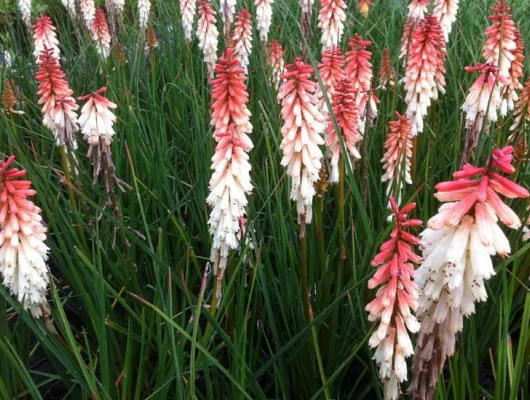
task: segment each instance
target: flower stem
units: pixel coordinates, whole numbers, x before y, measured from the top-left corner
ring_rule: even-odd
[[[306,322],[310,322],[309,294],[308,279],[307,252],[307,242],[305,225],[305,221],[303,221],[300,228],[300,241],[301,263],[300,278],[301,292]]]
[[[75,227],[77,235],[86,254],[90,253],[89,252],[89,247],[84,233],[81,228],[82,226],[75,197],[72,187],[72,181],[70,171],[71,166],[69,161],[65,150],[65,146],[58,146],[58,147],[61,158],[61,164],[63,169],[64,177],[66,184],[66,189],[68,197],[70,204],[73,209],[75,214],[75,218],[79,220]]]
[[[338,193],[339,215],[339,251],[339,269],[337,277],[337,289],[339,292],[342,288],[342,283],[343,273],[345,262],[347,257],[346,253],[345,234],[345,165],[344,158],[341,154],[339,157],[339,174]]]
[[[326,253],[324,235],[323,217],[324,197],[324,192],[320,192],[316,198],[315,217],[315,237],[317,241],[317,256],[319,273],[322,283],[322,291],[321,303],[323,307],[328,303],[329,293],[329,287],[328,280],[329,274],[326,267]]]

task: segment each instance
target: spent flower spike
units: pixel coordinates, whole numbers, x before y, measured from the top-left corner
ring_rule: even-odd
[[[33,26],[34,51],[33,54],[36,58],[38,62],[40,56],[43,50],[47,49],[51,49],[54,57],[58,60],[60,55],[60,51],[58,45],[59,43],[55,31],[56,29],[50,17],[43,15],[41,15]]]
[[[280,147],[283,152],[282,165],[287,167],[287,174],[292,178],[291,199],[297,202],[298,223],[302,226],[301,235],[305,235],[304,226],[312,221],[312,204],[315,193],[315,184],[319,179],[319,171],[322,166],[322,153],[319,147],[324,141],[321,135],[324,129],[324,118],[318,109],[318,100],[314,94],[318,85],[310,79],[313,71],[311,66],[303,62],[300,58],[296,58],[293,64],[287,65],[286,71],[282,76],[284,82],[281,87],[278,96],[282,106],[281,113],[284,122],[281,131],[283,137]]]
[[[235,25],[231,40],[231,45],[234,49],[236,58],[240,61],[241,69],[242,67],[246,74],[248,71],[249,59],[252,49],[252,32],[251,15],[248,10],[244,9],[237,13]]]
[[[257,29],[258,29],[261,42],[266,43],[268,38],[268,35],[272,21],[272,15],[273,11],[272,7],[274,2],[273,0],[255,0],[254,4],[256,8],[256,13]]]
[[[119,218],[119,203],[115,191],[116,186],[122,191],[130,189],[128,185],[116,177],[115,168],[112,158],[112,151],[111,147],[115,133],[113,126],[117,118],[111,110],[117,108],[116,104],[108,100],[104,95],[107,88],[103,87],[98,90],[90,94],[79,97],[80,101],[87,101],[82,108],[79,123],[84,139],[89,146],[87,156],[90,158],[94,168],[93,173],[93,179],[95,183],[99,175],[102,175],[105,189],[105,206],[110,205],[112,206],[116,218]]]
[[[395,223],[395,227],[390,234],[390,239],[382,244],[379,252],[374,258],[371,265],[378,268],[375,274],[368,282],[368,289],[378,288],[375,299],[365,307],[369,314],[368,320],[380,323],[369,340],[369,346],[376,349],[374,357],[379,367],[379,375],[384,385],[384,400],[397,400],[400,392],[400,383],[407,380],[407,371],[406,358],[414,353],[409,333],[416,333],[421,327],[412,313],[417,309],[419,296],[417,284],[412,281],[415,273],[413,263],[420,263],[422,258],[415,254],[413,246],[420,244],[420,240],[408,231],[410,227],[417,227],[422,225],[422,220],[408,219],[408,215],[417,205],[413,202],[400,209],[394,198],[390,196],[390,203]]]
[[[92,38],[96,44],[96,48],[99,54],[105,59],[109,56],[110,52],[111,44],[111,37],[109,33],[109,29],[106,18],[105,13],[102,9],[98,7],[95,12],[95,16],[92,22],[91,31]]]
[[[394,87],[396,80],[396,73],[392,65],[388,48],[383,49],[381,64],[379,72],[379,89],[386,89],[386,86]]]
[[[411,173],[410,174],[413,143],[412,126],[408,117],[404,114],[403,116],[396,112],[396,121],[389,121],[389,131],[384,146],[386,151],[381,161],[385,172],[381,178],[381,182],[388,182],[387,191],[387,195],[397,192],[397,204],[401,204],[401,197],[404,183],[412,184]]]
[[[428,227],[421,235],[424,260],[416,272],[415,282],[419,285],[421,292],[417,315],[421,323],[415,354],[414,373],[412,388],[414,399],[432,399],[438,378],[446,359],[454,353],[456,334],[463,330],[463,318],[475,313],[475,303],[488,300],[484,281],[496,275],[491,258],[496,254],[506,257],[511,251],[508,239],[497,223],[501,221],[510,229],[520,229],[521,221],[512,209],[504,203],[500,196],[511,199],[529,197],[528,191],[500,173],[512,174],[516,171],[512,163],[513,147],[508,147],[493,150],[488,166],[480,168],[467,164],[453,175],[456,180],[437,184],[435,197],[443,203],[437,214],[428,221]]]
[[[437,100],[439,92],[444,93],[445,81],[445,60],[447,55],[445,43],[440,25],[434,16],[429,15],[417,23],[413,31],[407,59],[404,83],[406,92],[405,99],[407,106],[407,115],[411,120],[414,135],[423,132],[424,126],[423,122],[432,100]]]
[[[46,238],[46,229],[40,216],[41,210],[27,197],[36,195],[36,191],[32,189],[30,181],[19,179],[26,175],[26,171],[11,167],[16,157],[12,156],[6,161],[0,160],[0,274],[3,279],[3,283],[23,306],[24,310],[28,310],[36,318],[43,316],[47,318],[49,314],[49,309],[46,297],[46,293],[49,283],[49,272],[46,265],[49,249],[44,242]]]
[[[193,23],[195,18],[196,10],[196,0],[180,0],[180,9],[182,20],[182,26],[184,33],[184,35],[186,42],[190,42],[192,38],[193,27]]]
[[[344,0],[321,0],[321,6],[318,17],[318,26],[322,31],[321,43],[323,51],[340,45],[341,39],[344,32],[344,23],[346,19],[346,9],[347,7]]]
[[[0,103],[6,112],[10,114],[25,114],[24,111],[16,110],[17,106],[17,99],[13,90],[14,83],[6,79],[4,82],[4,87],[2,92],[0,96]]]
[[[247,195],[251,194],[252,188],[250,176],[250,167],[248,152],[254,147],[248,134],[252,132],[252,126],[249,121],[250,113],[247,106],[249,96],[246,89],[244,72],[235,56],[232,48],[227,48],[215,67],[216,77],[212,82],[212,97],[214,101],[212,107],[212,119],[211,123],[214,127],[214,138],[217,143],[212,162],[213,173],[210,182],[210,193],[206,200],[212,208],[209,221],[210,231],[213,237],[213,242],[211,252],[211,259],[214,264],[217,283],[216,299],[220,299],[221,291],[221,282],[228,259],[229,251],[239,248],[240,241],[245,234],[244,230],[246,218]]]
[[[358,115],[358,111],[354,100],[352,84],[347,79],[343,79],[336,83],[332,99],[332,110],[340,132],[337,132],[331,114],[327,117],[326,140],[326,146],[329,151],[331,169],[330,182],[339,182],[339,158],[344,157],[345,162],[351,164],[350,155],[357,159],[361,158],[357,147],[362,138],[357,129]],[[345,157],[342,153],[339,135],[342,139],[345,147],[349,154]]]

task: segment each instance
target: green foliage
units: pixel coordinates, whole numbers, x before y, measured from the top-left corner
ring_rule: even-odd
[[[367,129],[367,151],[346,182],[345,229],[341,231],[334,187],[329,187],[323,203],[325,257],[321,257],[313,226],[308,227],[308,270],[313,319],[307,324],[300,289],[300,256],[295,208],[284,168],[280,166],[280,111],[264,60],[266,52],[255,30],[248,85],[255,148],[250,153],[254,191],[249,202],[248,220],[253,247],[245,246],[230,259],[218,312],[209,312],[214,280],[208,274],[204,293],[199,289],[209,260],[211,240],[207,225],[209,210],[205,202],[214,147],[209,122],[210,89],[196,38],[189,44],[184,43],[177,2],[160,0],[153,6],[152,19],[160,46],[146,57],[137,28],[135,3],[127,4],[126,17],[117,34],[129,61],[121,65],[114,53],[105,64],[98,56],[87,31],[56,1],[34,8],[49,14],[56,23],[62,54],[61,63],[76,97],[106,85],[108,98],[118,104],[113,156],[118,176],[133,187],[119,196],[122,219],[115,219],[111,209],[102,207],[104,191],[101,183],[92,183],[92,169],[81,138],[78,152],[80,177],[72,183],[78,207],[69,202],[59,155],[51,133],[42,126],[30,37],[19,17],[6,20],[0,10],[2,44],[13,53],[13,69],[0,69],[0,80],[11,79],[19,86],[21,117],[0,113],[0,152],[3,157],[14,154],[39,193],[34,197],[49,228],[50,263],[53,284],[49,296],[57,336],[48,332],[43,321],[33,321],[0,285],[0,326],[0,398],[107,399],[339,399],[382,399],[382,387],[367,343],[372,327],[363,308],[375,295],[365,287],[373,271],[369,263],[389,231],[381,162],[388,120],[404,108],[402,87],[378,93],[382,103],[374,127]],[[509,232],[513,256],[496,260],[497,274],[488,284],[489,302],[478,305],[478,313],[468,320],[437,392],[438,399],[530,399],[530,301],[529,284],[530,246],[521,242],[521,231]],[[447,92],[431,107],[424,133],[418,139],[413,185],[407,187],[404,199],[418,203],[415,217],[427,220],[437,209],[433,185],[450,177],[458,165],[463,147],[463,116],[459,109],[474,78],[463,67],[479,62],[490,1],[466,0],[462,4],[448,47]],[[388,47],[399,76],[404,74],[397,56],[406,9],[405,1],[377,1],[366,20],[358,12],[355,1],[348,4],[348,20],[342,46],[357,31],[372,41],[374,70],[377,74],[383,48]],[[300,53],[299,2],[276,0],[270,37],[285,46],[287,63]],[[505,145],[511,118],[497,122],[490,136],[483,136],[475,162],[483,165],[494,145]],[[529,7],[526,0],[513,0],[512,9],[526,42],[530,43]],[[320,48],[315,12],[309,54],[311,62],[316,65]],[[339,241],[346,241],[346,261],[339,281]],[[528,165],[519,163],[518,182],[529,187]],[[525,201],[517,200],[511,205],[520,216],[527,214]],[[244,0],[237,7],[249,7],[255,16],[252,1]]]

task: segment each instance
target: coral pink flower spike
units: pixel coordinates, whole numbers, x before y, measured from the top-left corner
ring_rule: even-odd
[[[335,86],[337,82],[344,78],[344,74],[343,67],[344,69],[345,58],[341,53],[340,47],[333,47],[332,48],[324,51],[321,56],[322,58],[321,63],[318,64],[319,74],[325,90],[322,92],[320,85],[318,85],[315,95],[319,100],[319,109],[324,116],[328,116],[328,106],[325,98],[331,103],[332,96],[335,90]]]
[[[404,26],[401,41],[399,58],[407,58],[411,36],[412,33],[417,23],[423,19],[427,13],[427,9],[429,4],[429,0],[412,0],[408,7],[408,12],[407,19]]]
[[[206,200],[212,208],[209,221],[210,229],[213,239],[211,259],[214,263],[216,277],[218,281],[216,298],[220,299],[221,291],[221,282],[228,257],[229,251],[239,248],[239,243],[244,234],[244,222],[246,218],[247,195],[251,194],[252,188],[250,176],[250,166],[248,152],[254,147],[248,134],[252,131],[252,126],[249,121],[250,113],[247,108],[248,96],[245,83],[246,78],[238,60],[234,56],[233,49],[227,48],[223,57],[219,58],[215,69],[216,77],[212,82],[212,95],[214,102],[212,106],[212,118],[211,123],[214,127],[214,138],[217,143],[212,162],[213,173],[210,182],[210,193]]]
[[[96,48],[99,54],[105,59],[107,58],[110,53],[111,39],[105,13],[101,8],[97,8],[95,14],[91,27],[92,27],[91,32],[92,38],[96,44]]]
[[[345,54],[346,58],[345,77],[353,84],[355,102],[358,109],[359,116],[358,121],[358,128],[361,134],[364,134],[367,116],[371,122],[377,116],[377,104],[379,100],[373,93],[371,81],[373,77],[372,65],[370,61],[372,53],[366,49],[373,43],[362,38],[359,34],[355,34],[355,36],[349,40],[348,46],[352,49]]]
[[[407,60],[404,84],[406,92],[405,101],[407,105],[407,115],[411,121],[414,135],[422,132],[424,128],[423,120],[427,114],[431,101],[438,99],[438,92],[444,93],[445,81],[445,69],[444,65],[447,53],[442,31],[440,25],[434,16],[429,15],[418,22],[413,30]]]
[[[413,354],[413,347],[408,332],[414,333],[418,331],[420,327],[412,312],[416,310],[418,303],[418,287],[412,280],[415,274],[413,263],[419,263],[422,258],[414,253],[413,246],[419,244],[420,240],[409,232],[408,228],[422,225],[422,220],[408,220],[408,213],[415,208],[415,203],[411,203],[399,209],[394,197],[389,197],[396,228],[390,233],[390,239],[382,244],[379,252],[372,261],[372,266],[379,268],[368,283],[369,290],[378,287],[375,299],[366,306],[366,310],[370,313],[368,320],[380,323],[369,340],[369,346],[377,348],[374,357],[379,367],[379,375],[384,384],[384,399],[389,400],[396,400],[399,395],[399,384],[407,379],[407,367],[405,359]]]
[[[319,172],[322,166],[322,153],[319,147],[324,141],[321,135],[324,129],[323,116],[318,109],[317,105],[318,101],[314,94],[318,84],[310,79],[313,71],[311,66],[303,62],[300,58],[296,58],[293,64],[287,65],[286,71],[281,77],[285,80],[280,89],[278,97],[282,105],[281,115],[284,123],[281,129],[283,137],[280,147],[283,151],[282,165],[287,167],[287,174],[292,178],[291,197],[297,204],[298,223],[302,225],[301,234],[303,236],[305,224],[311,223],[312,217],[312,204],[315,193],[314,184],[319,180]]]
[[[329,151],[331,170],[330,182],[339,182],[339,156],[343,157],[339,137],[341,135],[345,147],[349,153],[345,158],[346,162],[352,164],[349,155],[357,159],[361,158],[357,148],[362,138],[357,129],[358,115],[357,108],[354,101],[352,84],[348,80],[344,79],[336,84],[332,100],[333,113],[340,131],[338,135],[331,115],[328,115],[327,121],[326,138],[326,146]]]
[[[59,43],[57,39],[55,31],[56,29],[50,17],[44,15],[39,17],[33,27],[34,35],[33,33],[34,43],[34,51],[33,53],[37,60],[37,63],[41,54],[44,49],[51,49],[53,56],[57,59],[59,59],[60,53],[58,46]]]
[[[387,191],[387,195],[397,192],[397,204],[401,204],[401,197],[404,183],[412,184],[411,174],[410,173],[413,144],[412,126],[407,116],[402,116],[396,111],[396,121],[389,121],[389,131],[384,146],[386,151],[381,161],[385,172],[381,179],[382,182],[388,182]]]
[[[463,317],[475,313],[475,303],[486,301],[487,297],[484,281],[495,275],[492,258],[495,254],[507,256],[511,250],[507,237],[498,225],[498,220],[502,221],[508,228],[517,229],[521,226],[521,221],[511,208],[502,201],[500,195],[510,199],[529,197],[529,192],[500,173],[512,174],[516,171],[512,164],[512,146],[493,150],[488,166],[480,168],[467,164],[453,175],[456,180],[437,184],[435,197],[443,203],[437,214],[429,220],[428,227],[421,235],[424,260],[416,272],[415,282],[422,289],[417,314],[421,327],[415,352],[414,375],[412,386],[414,399],[432,399],[439,374],[447,357],[453,355],[456,335],[463,327]]]
[[[11,167],[16,157],[12,156],[6,161],[0,161],[0,273],[3,278],[3,283],[23,306],[25,310],[29,310],[35,318],[49,315],[49,310],[46,298],[46,291],[49,284],[48,269],[46,265],[49,248],[45,245],[46,235],[46,229],[42,222],[41,211],[28,197],[36,194],[35,190],[31,189],[31,181],[18,179],[26,176],[26,171]]]

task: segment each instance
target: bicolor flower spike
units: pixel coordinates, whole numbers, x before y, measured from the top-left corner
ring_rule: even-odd
[[[358,121],[358,128],[361,134],[364,134],[367,117],[371,123],[377,114],[377,104],[379,100],[374,94],[372,87],[373,74],[371,61],[372,53],[366,49],[373,43],[364,39],[359,34],[355,34],[355,36],[349,40],[350,51],[346,52],[346,58],[345,77],[351,82],[354,92],[354,97],[359,116]]]
[[[419,330],[420,326],[413,314],[418,305],[418,285],[412,281],[415,273],[413,264],[421,263],[421,257],[415,254],[413,246],[420,244],[420,240],[408,231],[410,227],[417,227],[422,225],[422,220],[409,220],[408,215],[415,207],[416,203],[411,203],[400,209],[394,198],[390,196],[390,203],[395,223],[395,227],[390,235],[390,239],[382,244],[379,252],[372,261],[372,266],[378,268],[375,274],[368,282],[368,289],[378,288],[375,299],[366,306],[366,310],[370,313],[368,320],[380,323],[369,340],[369,346],[376,349],[374,357],[379,367],[379,374],[384,386],[384,400],[397,400],[400,392],[400,383],[407,380],[407,371],[406,358],[414,353],[409,333],[415,333]]]
[[[207,67],[208,76],[211,81],[214,77],[214,71],[217,58],[218,39],[219,33],[216,26],[216,13],[212,6],[212,2],[205,0],[199,0],[199,17],[197,31],[197,37],[199,41],[199,46],[203,53],[204,61]]]
[[[336,83],[332,99],[332,104],[333,114],[340,132],[337,131],[331,115],[327,116],[326,141],[326,146],[329,151],[331,169],[330,182],[339,182],[339,158],[344,157],[345,162],[351,164],[350,156],[359,159],[361,158],[358,149],[358,145],[362,138],[357,129],[358,115],[358,111],[354,100],[352,84],[347,79],[343,79]],[[349,153],[345,157],[342,153],[339,135],[342,139],[345,147]]]
[[[453,23],[455,22],[459,6],[459,0],[435,0],[434,6],[434,10],[433,14],[439,22],[443,32],[445,41],[448,42]]]
[[[506,0],[496,0],[496,5],[489,9],[494,13],[488,17],[494,23],[486,29],[485,33],[486,41],[483,48],[483,56],[487,63],[496,64],[499,69],[499,74],[508,78],[511,65],[515,58],[516,42],[516,33],[517,29],[513,21],[512,16],[509,12],[511,8],[507,5]]]
[[[414,135],[423,132],[424,126],[423,122],[432,100],[437,100],[439,92],[444,93],[445,81],[445,60],[447,55],[443,33],[437,19],[433,16],[429,15],[417,23],[412,34],[407,60],[404,84],[406,92],[405,101],[407,105],[407,115],[411,120]]]
[[[464,69],[469,72],[480,72],[480,75],[471,87],[462,108],[466,115],[467,142],[466,147],[466,153],[471,151],[478,145],[479,136],[481,131],[489,132],[490,125],[497,120],[500,107],[502,102],[501,93],[501,85],[509,86],[509,80],[499,73],[497,65],[492,63],[488,63],[466,68]],[[464,161],[467,162],[470,154],[464,154]]]
[[[408,7],[408,12],[407,19],[404,26],[401,41],[399,58],[407,58],[411,37],[415,27],[418,22],[425,18],[427,13],[427,9],[429,4],[429,0],[412,0]]]
[[[389,121],[389,131],[384,146],[386,151],[381,161],[385,172],[381,178],[381,182],[388,182],[387,191],[387,196],[395,192],[397,196],[397,203],[400,204],[402,192],[405,183],[412,184],[411,173],[410,175],[413,144],[412,126],[408,117],[404,114],[403,116],[396,112],[396,121]]]
[[[284,66],[285,68],[284,59],[284,51],[279,42],[273,39],[270,44],[270,55],[271,73],[272,71],[271,79],[273,86],[277,89],[279,88],[281,81],[281,77],[284,72]]]
[[[93,0],[79,0],[79,5],[82,16],[86,26],[90,31],[92,24],[92,23],[95,16],[95,1]]]
[[[310,79],[313,71],[311,66],[303,62],[300,58],[296,58],[293,64],[287,65],[286,71],[282,76],[284,82],[281,87],[278,96],[282,106],[281,114],[284,123],[281,129],[283,137],[280,147],[283,152],[282,165],[287,167],[287,174],[292,178],[291,197],[297,204],[298,223],[302,226],[301,235],[305,235],[304,226],[312,221],[312,204],[315,193],[314,184],[319,180],[319,171],[322,165],[322,153],[319,147],[324,141],[321,135],[324,129],[324,118],[318,109],[318,101],[314,94],[318,84]]]
[[[415,352],[414,373],[412,389],[414,399],[432,399],[438,378],[446,359],[454,353],[456,334],[463,330],[463,319],[475,313],[475,303],[487,301],[487,293],[484,282],[496,274],[491,260],[494,255],[507,256],[511,251],[508,239],[498,224],[499,220],[510,229],[520,229],[521,220],[510,207],[504,203],[500,196],[510,199],[529,197],[529,192],[501,174],[512,174],[516,171],[512,163],[513,148],[509,146],[501,149],[494,149],[487,167],[480,168],[467,164],[453,175],[456,180],[437,184],[435,198],[444,203],[439,209],[437,214],[429,220],[428,227],[421,235],[422,240],[423,262],[416,272],[415,281],[421,290],[421,294],[417,314],[421,326]]]
[[[190,42],[192,38],[193,26],[195,16],[196,12],[196,0],[180,0],[180,9],[182,21],[182,26],[184,33],[184,35],[186,42]]]
[[[49,309],[46,297],[46,293],[49,283],[49,273],[46,263],[48,256],[49,249],[44,242],[46,238],[46,228],[42,222],[41,211],[28,197],[36,195],[36,191],[32,189],[30,181],[19,179],[26,175],[26,171],[11,167],[16,157],[12,156],[6,161],[0,161],[0,274],[3,279],[3,283],[22,305],[24,309],[29,311],[36,318],[49,316]]]
[[[95,16],[92,22],[91,32],[92,38],[96,44],[96,48],[99,54],[105,59],[109,56],[110,52],[111,44],[111,38],[109,33],[109,29],[106,18],[105,13],[102,8],[97,8],[96,11]]]
[[[331,104],[332,96],[335,90],[335,85],[344,78],[344,70],[345,58],[341,53],[340,47],[332,47],[332,48],[324,51],[321,56],[321,61],[318,65],[319,73],[321,79],[325,90],[323,92],[319,84],[315,93],[315,94],[319,101],[319,109],[325,118],[328,114],[328,106],[326,100]]]
[[[56,29],[50,17],[44,15],[39,17],[33,27],[34,35],[33,33],[34,43],[34,50],[33,54],[36,58],[38,62],[40,56],[44,49],[52,50],[53,55],[58,61],[60,56],[59,43],[55,31]]]
[[[272,21],[272,15],[273,11],[272,7],[274,2],[273,0],[255,0],[254,4],[256,8],[256,13],[257,29],[258,29],[261,42],[266,43],[268,38],[268,35]]]
[[[57,146],[64,146],[66,153],[70,153],[72,157],[77,145],[75,134],[78,130],[76,109],[77,110],[78,106],[72,96],[73,92],[65,78],[66,74],[62,71],[60,66],[51,49],[45,48],[40,57],[39,63],[39,68],[36,74],[36,80],[39,82],[37,94],[40,98],[37,104],[42,104],[43,124],[52,131],[56,139]]]
[[[215,267],[215,274],[218,282],[216,298],[220,299],[221,289],[221,282],[230,250],[238,249],[241,240],[245,234],[244,230],[246,219],[247,197],[252,191],[250,175],[249,151],[254,147],[248,134],[253,130],[249,121],[250,113],[247,108],[248,94],[246,89],[244,72],[232,49],[228,48],[223,56],[219,58],[215,69],[216,77],[212,82],[212,95],[214,102],[212,106],[212,119],[211,123],[214,127],[214,138],[217,144],[212,161],[212,168],[213,172],[210,182],[210,193],[206,200],[212,208],[209,221],[210,229],[213,239],[211,254],[211,259]]]
[[[514,59],[511,64],[508,77],[509,79],[509,84],[503,89],[500,113],[502,116],[506,116],[508,112],[514,109],[515,103],[518,99],[519,96],[517,92],[524,87],[519,80],[524,76],[524,62],[525,58],[524,51],[525,51],[524,44],[520,31],[516,29],[515,34],[515,38],[516,48],[514,52]]]
[[[17,0],[17,4],[22,17],[22,19],[27,28],[30,29],[31,27],[31,0]]]
[[[321,6],[318,17],[318,26],[322,32],[321,42],[323,51],[331,48],[340,46],[341,39],[344,31],[344,23],[346,19],[346,9],[347,7],[344,0],[321,0]]]
[[[248,71],[249,59],[252,49],[252,32],[251,15],[245,8],[237,13],[235,25],[231,40],[231,46],[234,48],[236,57],[240,61],[241,69],[242,67],[246,74]]]

